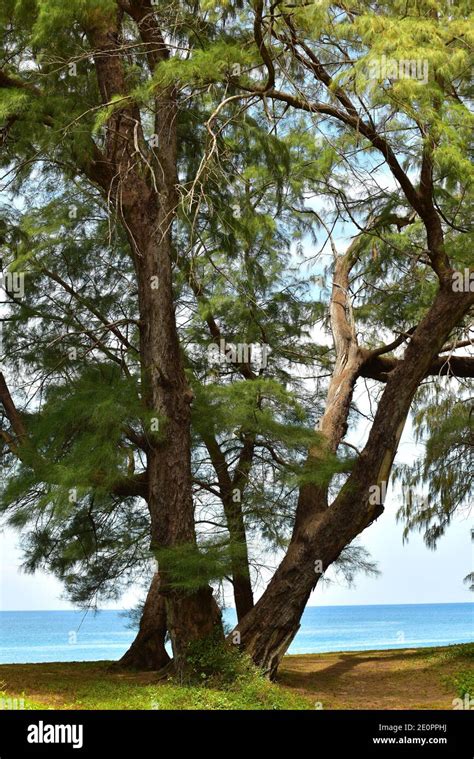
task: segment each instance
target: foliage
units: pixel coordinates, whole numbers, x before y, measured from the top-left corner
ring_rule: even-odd
[[[236,647],[216,637],[191,642],[188,647],[187,659],[190,666],[189,671],[191,682],[200,683],[204,682],[211,687],[223,687],[233,683],[235,688],[244,688],[258,683],[262,676],[250,659]]]
[[[453,678],[453,682],[456,688],[456,690],[460,698],[464,698],[466,695],[471,698],[474,691],[474,673],[471,668],[471,670],[466,670],[459,673]]]
[[[421,457],[411,465],[399,466],[396,473],[404,488],[411,494],[400,508],[398,515],[405,523],[404,536],[414,529],[424,531],[424,537],[428,546],[435,547],[439,538],[443,535],[455,513],[462,509],[468,510],[474,483],[474,443],[472,421],[473,408],[469,400],[460,398],[443,389],[425,393],[425,401],[420,400],[414,419],[417,440],[427,440]],[[413,496],[415,487],[420,489],[418,496]]]

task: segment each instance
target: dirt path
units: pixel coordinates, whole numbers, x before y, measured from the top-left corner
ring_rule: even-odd
[[[447,681],[459,667],[449,656],[443,657],[443,649],[404,649],[380,651],[346,652],[315,655],[298,655],[286,657],[279,673],[278,682],[282,685],[290,687],[322,704],[323,709],[452,709],[452,700],[456,695],[453,690],[453,685]]]

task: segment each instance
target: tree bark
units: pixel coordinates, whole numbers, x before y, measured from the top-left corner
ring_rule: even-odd
[[[165,598],[160,593],[160,582],[159,573],[155,573],[148,592],[140,622],[138,634],[130,647],[116,665],[120,668],[157,671],[163,668],[171,661],[165,647],[165,643],[167,627]]]
[[[249,567],[249,556],[246,532],[241,500],[247,480],[249,469],[253,457],[254,441],[249,439],[244,444],[234,476],[231,477],[225,456],[215,438],[209,434],[204,434],[204,441],[209,453],[211,461],[216,473],[229,536],[232,579],[234,598],[238,622],[252,609],[254,602]],[[234,497],[235,491],[239,491],[240,500],[235,501]]]

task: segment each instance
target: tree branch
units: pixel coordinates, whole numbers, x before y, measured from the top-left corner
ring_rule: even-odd
[[[21,442],[26,438],[27,434],[26,428],[22,419],[21,415],[16,406],[11,395],[5,379],[4,374],[0,371],[0,402],[4,408],[5,414],[19,442]]]
[[[474,377],[474,357],[450,355],[452,356],[437,356],[431,363],[424,376],[448,376],[464,378],[465,377]],[[367,359],[360,369],[359,376],[380,381],[385,383],[389,378],[390,373],[403,363],[403,359],[398,359],[386,356],[369,354]]]

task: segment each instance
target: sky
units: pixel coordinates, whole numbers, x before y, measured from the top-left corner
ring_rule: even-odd
[[[473,548],[470,535],[472,520],[464,518],[456,520],[442,539],[436,551],[428,550],[420,535],[413,534],[404,545],[402,538],[402,525],[395,522],[396,505],[386,502],[386,510],[382,517],[363,534],[360,543],[367,548],[382,574],[376,577],[358,576],[354,588],[348,588],[342,580],[318,587],[309,600],[309,605],[348,605],[468,602],[474,599],[462,579],[471,571]],[[18,537],[10,531],[6,531],[0,537],[1,567],[0,590],[0,610],[42,610],[69,609],[74,607],[62,598],[62,586],[56,579],[43,573],[32,576],[23,573],[17,568],[21,562],[21,554],[16,547]],[[135,605],[142,594],[138,588],[127,593],[120,601],[108,607],[124,609]]]

